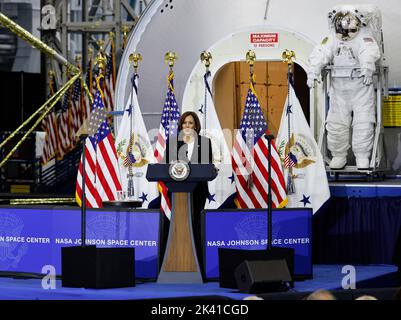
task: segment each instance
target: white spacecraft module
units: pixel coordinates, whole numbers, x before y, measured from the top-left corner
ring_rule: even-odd
[[[221,67],[232,61],[244,61],[246,52],[250,49],[255,51],[257,60],[281,60],[281,54],[286,49],[295,51],[297,56],[296,62],[306,70],[308,66],[308,57],[314,46],[322,40],[327,32],[327,13],[333,6],[343,4],[341,0],[327,0],[323,1],[307,0],[302,1],[290,0],[285,2],[274,0],[153,0],[146,8],[130,37],[120,63],[116,92],[116,110],[121,110],[125,107],[130,91],[130,79],[133,71],[129,64],[128,56],[135,51],[141,53],[143,58],[139,66],[140,79],[138,97],[147,130],[158,129],[167,86],[168,67],[164,62],[164,56],[167,51],[175,51],[178,57],[174,67],[175,79],[175,94],[181,111],[196,110],[195,101],[199,101],[198,96],[204,94],[202,84],[205,67],[201,63],[199,57],[201,52],[205,50],[212,52],[213,59],[210,69],[214,78]],[[383,15],[383,30],[385,35],[387,63],[390,67],[390,84],[401,78],[401,67],[397,62],[401,49],[397,27],[401,14],[396,14],[396,8],[401,8],[400,0],[369,0],[371,4],[379,7]],[[319,131],[320,121],[318,108],[320,93],[316,90],[316,96],[311,98],[310,110],[311,120],[311,127],[315,134]],[[353,4],[363,4],[363,0],[354,0]],[[117,117],[115,121],[117,129],[121,118]]]

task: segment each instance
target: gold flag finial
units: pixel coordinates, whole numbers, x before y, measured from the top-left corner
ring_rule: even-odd
[[[110,31],[112,32],[109,32],[109,37],[112,41],[113,40],[115,36],[114,32]]]
[[[165,54],[165,63],[168,63],[169,67],[172,68],[174,67],[175,60],[179,59],[178,58],[178,57],[175,52],[172,52],[170,51]]]
[[[78,54],[75,56],[75,60],[76,64],[79,64],[82,60],[82,55]]]
[[[203,64],[204,62],[207,69],[211,66],[210,65],[212,60],[212,56],[210,52],[204,51],[203,51],[200,56],[201,61]]]
[[[129,62],[133,65],[135,72],[137,72],[138,66],[138,62],[141,61],[142,61],[142,55],[139,53],[133,52],[135,53],[130,54],[129,57]]]
[[[99,51],[103,52],[104,50],[103,45],[104,47],[105,41],[103,40],[99,40],[95,42],[97,43],[99,47]]]
[[[100,72],[104,73],[106,69],[107,59],[103,51],[103,50],[102,46],[104,45],[104,41],[102,40],[97,41],[97,42],[100,47],[100,49],[96,56],[94,63],[95,61],[95,63],[98,67],[100,71]]]
[[[123,35],[126,36],[129,31],[130,31],[130,27],[126,25],[123,25],[122,28]]]
[[[283,61],[284,62],[288,64],[291,65],[295,62],[292,60],[296,58],[295,52],[287,49],[282,53],[282,57]]]
[[[249,63],[250,66],[253,67],[256,60],[256,55],[254,51],[250,50],[246,53],[246,62]]]
[[[127,44],[127,35],[130,30],[130,27],[126,25],[123,25],[122,30],[123,34],[123,38],[122,49],[125,49]]]
[[[287,63],[288,67],[288,73],[289,79],[293,79],[290,81],[294,81],[294,61],[293,61],[296,57],[295,52],[287,49],[282,53],[282,58],[284,63]]]

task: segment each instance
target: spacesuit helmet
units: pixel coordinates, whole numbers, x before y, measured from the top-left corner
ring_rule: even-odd
[[[351,40],[356,37],[361,27],[361,22],[358,17],[354,14],[350,12],[339,12],[334,16],[333,23],[337,38],[343,41],[347,41]]]

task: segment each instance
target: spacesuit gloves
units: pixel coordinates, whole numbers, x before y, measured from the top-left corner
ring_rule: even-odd
[[[313,88],[315,85],[315,81],[316,79],[319,83],[319,80],[318,76],[314,73],[308,72],[310,73],[308,73],[307,84],[309,88]]]
[[[371,85],[373,82],[373,71],[369,69],[361,69],[361,74],[360,72],[359,78],[363,78],[363,84],[367,86]]]

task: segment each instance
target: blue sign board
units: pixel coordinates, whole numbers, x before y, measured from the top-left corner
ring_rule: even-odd
[[[0,207],[0,271],[32,273],[40,274],[44,265],[51,265],[55,267],[57,275],[61,274],[61,247],[81,245],[81,215],[80,208],[45,207],[18,208],[14,207]],[[158,269],[160,215],[160,210],[129,210],[91,209],[87,211],[86,226],[86,244],[101,247],[135,247],[135,268],[136,278],[157,279]]]
[[[261,250],[267,248],[267,210],[256,209],[252,210],[204,210],[204,231],[205,273],[207,279],[219,279],[218,254],[218,248],[225,248],[251,250]],[[296,209],[276,209],[272,210],[272,245],[280,247],[293,248],[295,252],[294,263],[294,275],[301,277],[308,277],[312,276],[312,243],[311,239],[312,231],[312,210],[307,208],[298,208]]]

